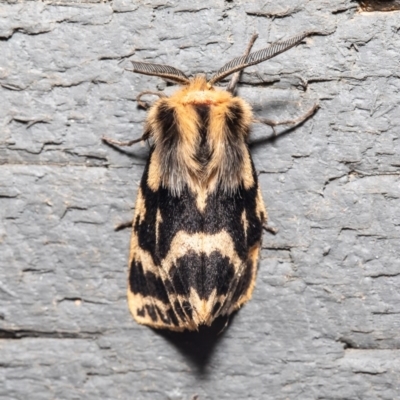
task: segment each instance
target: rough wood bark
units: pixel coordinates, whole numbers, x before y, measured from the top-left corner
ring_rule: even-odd
[[[284,5],[271,1],[138,1],[118,0],[111,2],[88,1],[3,2],[0,7],[0,124],[0,399],[84,399],[187,400],[197,393],[200,399],[398,399],[400,364],[400,168],[399,113],[400,12],[361,12],[356,1],[342,0],[286,1]],[[187,73],[214,72],[231,58],[242,54],[253,32],[260,34],[255,49],[310,28],[336,30],[331,36],[318,36],[268,62],[244,71],[238,93],[254,105],[256,115],[275,120],[299,116],[315,102],[321,104],[318,112],[301,126],[288,130],[279,126],[277,138],[265,125],[254,126],[253,154],[272,224],[280,230],[275,237],[266,231],[254,299],[239,312],[222,334],[174,335],[162,334],[137,325],[130,317],[125,301],[129,230],[114,232],[114,226],[131,218],[136,190],[147,154],[146,146],[114,151],[100,142],[103,135],[126,141],[141,136],[145,112],[136,108],[135,96],[145,89],[173,91],[159,79],[125,72],[120,60],[131,58],[171,64]]]

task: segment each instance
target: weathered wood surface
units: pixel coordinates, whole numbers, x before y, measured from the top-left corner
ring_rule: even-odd
[[[165,1],[61,2],[8,2],[0,4],[0,338],[0,399],[84,399],[187,400],[198,394],[200,399],[396,399],[400,392],[400,110],[400,12],[359,12],[357,2],[345,0],[286,1],[283,5],[272,1]],[[260,33],[255,48],[310,28],[336,30],[329,36],[314,36],[293,50],[243,73],[239,94],[253,104],[256,114],[279,120],[300,114],[317,101],[321,107],[318,113],[301,126],[274,137],[266,126],[255,126],[253,152],[271,222],[280,232],[275,236],[266,232],[254,299],[239,312],[222,334],[165,335],[137,325],[130,317],[125,300],[129,230],[114,232],[115,225],[131,218],[137,186],[148,149],[139,146],[119,152],[100,143],[103,134],[122,140],[140,136],[145,112],[136,108],[135,96],[142,90],[159,88],[168,93],[175,90],[158,79],[125,72],[120,61],[129,57],[174,65],[187,73],[214,72],[231,58],[242,54],[253,31]]]

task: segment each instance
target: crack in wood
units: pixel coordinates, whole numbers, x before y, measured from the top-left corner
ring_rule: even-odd
[[[6,329],[2,328],[4,329],[0,329],[0,339],[12,339],[35,338],[45,338],[68,339],[81,339],[96,338],[104,332],[97,331],[99,332],[79,332],[57,331],[41,331],[35,330],[13,329]]]

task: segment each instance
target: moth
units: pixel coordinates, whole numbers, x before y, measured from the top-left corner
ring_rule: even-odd
[[[248,144],[249,133],[253,122],[262,122],[271,126],[301,122],[313,114],[317,106],[297,120],[278,122],[254,118],[249,103],[234,94],[239,72],[249,66],[263,62],[297,45],[305,38],[317,32],[305,32],[287,40],[276,42],[264,49],[250,53],[255,37],[244,55],[227,63],[208,80],[203,74],[189,78],[181,71],[168,65],[132,61],[133,72],[157,76],[182,85],[170,98],[158,92],[143,92],[137,97],[150,93],[160,96],[148,110],[143,136],[125,143],[105,138],[110,145],[128,145],[147,140],[152,141],[150,152],[137,195],[130,246],[128,292],[128,302],[131,313],[137,322],[155,328],[163,328],[175,331],[196,330],[202,325],[210,326],[217,317],[229,315],[248,301],[254,289],[263,230],[267,215]],[[227,90],[217,87],[216,83],[234,73]]]

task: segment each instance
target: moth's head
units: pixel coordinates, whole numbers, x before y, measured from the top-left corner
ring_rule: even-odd
[[[232,96],[230,93],[220,88],[212,86],[207,80],[205,75],[201,74],[189,79],[189,83],[185,85],[177,92],[171,96],[182,104],[187,105],[199,105],[210,106],[219,104],[228,101]]]

